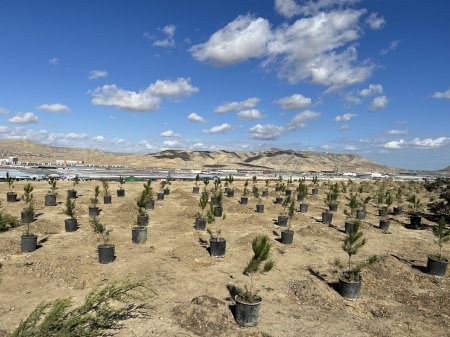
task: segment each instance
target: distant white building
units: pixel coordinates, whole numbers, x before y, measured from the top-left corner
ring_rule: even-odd
[[[80,165],[84,165],[84,161],[80,160],[56,160],[55,163],[56,165],[65,166],[71,166]]]
[[[0,162],[6,164],[14,164],[14,165],[18,164],[18,157],[10,156],[10,157],[2,159],[0,159]]]
[[[356,177],[357,176],[356,173],[350,172],[345,172],[341,175],[345,176],[349,176]]]

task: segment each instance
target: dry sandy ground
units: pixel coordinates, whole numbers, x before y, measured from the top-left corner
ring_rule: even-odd
[[[150,212],[149,238],[146,244],[136,245],[131,243],[131,227],[136,215],[135,199],[142,188],[142,183],[126,183],[126,198],[113,197],[112,205],[101,204],[101,221],[113,229],[111,240],[116,246],[117,261],[107,265],[98,264],[96,251],[97,241],[88,223],[87,208],[96,182],[82,182],[78,187],[77,211],[80,228],[75,233],[65,233],[62,200],[71,183],[59,183],[59,205],[45,208],[44,199],[48,185],[44,182],[34,183],[39,217],[32,225],[43,246],[33,253],[20,253],[20,237],[23,227],[0,234],[0,331],[10,331],[42,301],[70,296],[79,304],[92,287],[126,277],[147,279],[158,294],[150,303],[149,318],[127,320],[117,336],[293,336],[449,336],[450,294],[449,276],[437,278],[425,274],[422,269],[426,262],[426,255],[436,250],[430,228],[415,230],[405,228],[406,216],[393,218],[388,234],[381,232],[376,226],[379,220],[374,207],[370,206],[363,227],[368,242],[354,260],[360,261],[374,254],[381,256],[381,260],[363,272],[362,298],[357,301],[344,300],[329,284],[337,283],[337,271],[332,262],[336,257],[345,261],[346,255],[341,249],[345,216],[343,195],[331,227],[319,221],[323,207],[323,188],[320,195],[308,198],[310,206],[308,214],[296,214],[292,226],[295,231],[293,246],[285,246],[275,240],[279,228],[273,223],[280,211],[280,206],[273,203],[275,194],[264,200],[265,214],[255,213],[255,201],[251,200],[247,206],[238,204],[243,183],[237,183],[236,198],[225,198],[224,206],[226,217],[209,226],[220,230],[227,241],[226,258],[213,259],[199,243],[199,239],[208,240],[207,232],[198,232],[193,228],[198,196],[191,193],[193,184],[189,182],[172,182],[170,195]],[[243,286],[249,279],[241,273],[252,254],[251,241],[258,234],[265,234],[273,239],[273,258],[277,264],[269,274],[255,276],[255,282],[263,298],[260,323],[256,328],[241,328],[236,325],[229,307],[232,303],[227,285]],[[19,215],[24,202],[6,203],[6,184],[0,184],[0,197],[7,212]],[[23,183],[17,183],[15,190],[21,194]],[[449,256],[449,246],[444,251]]]

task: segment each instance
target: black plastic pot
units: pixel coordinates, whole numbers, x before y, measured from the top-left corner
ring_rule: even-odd
[[[15,192],[7,192],[6,194],[7,198],[7,202],[16,202],[17,200],[17,193]]]
[[[432,256],[428,256],[427,267],[427,273],[436,276],[444,276],[446,272],[448,265],[448,259],[439,260],[436,258]]]
[[[356,217],[358,220],[362,220],[365,219],[366,215],[366,211],[364,210],[357,210]]]
[[[269,195],[269,191],[268,190],[264,190],[263,192],[262,190],[262,197],[268,197]]]
[[[403,212],[403,208],[401,207],[394,207],[393,210],[393,215],[398,216],[396,215],[401,215]]]
[[[206,230],[206,219],[204,218],[197,218],[195,222],[195,229],[198,230]]]
[[[345,233],[348,234],[352,231],[354,226],[354,222],[350,221],[345,221]]]
[[[213,206],[217,206],[219,202],[218,198],[219,199],[220,198],[212,196],[211,199],[211,204],[212,202]]]
[[[223,238],[211,238],[209,242],[210,244],[210,255],[213,257],[225,257],[226,247],[226,240]]]
[[[229,187],[225,187],[224,189],[224,193],[227,194],[228,194],[229,189],[230,191]]]
[[[217,217],[222,217],[223,211],[223,207],[214,207],[214,216]]]
[[[117,191],[116,189],[117,197],[124,197],[125,195],[125,190],[123,189],[118,189]]]
[[[388,220],[380,220],[379,225],[380,230],[386,231],[388,230],[390,225],[390,221]]]
[[[327,211],[328,212],[322,212],[322,222],[325,224],[330,224],[332,223],[333,213],[331,213]]]
[[[95,206],[93,207],[94,206],[90,206],[89,209],[89,216],[98,216],[99,214],[99,208]]]
[[[287,196],[291,196],[292,194],[292,190],[289,189],[285,191],[285,195]]]
[[[336,201],[337,199],[337,195],[335,194],[331,194],[330,197],[331,200]]]
[[[297,201],[299,202],[303,202],[304,201],[304,197],[302,195],[298,194],[297,195]]]
[[[410,217],[410,226],[417,229],[418,228],[421,226],[421,216],[414,215]]]
[[[382,217],[387,215],[387,208],[383,208],[379,209],[379,213],[378,211],[380,217]]]
[[[229,189],[227,192],[227,197],[234,197],[235,192],[234,191],[234,190]]]
[[[104,244],[98,246],[98,255],[99,263],[104,264],[110,263],[114,261],[115,259],[115,246],[111,244]]]
[[[280,215],[279,217],[278,215],[277,225],[280,226],[285,227],[287,226],[288,218],[289,217]]]
[[[284,230],[282,231],[281,232],[281,238],[280,242],[283,244],[292,244],[293,241],[294,231],[290,230]]]
[[[148,209],[154,209],[155,202],[152,198],[152,200],[149,200],[145,208]]]
[[[276,197],[275,203],[278,204],[282,204],[284,199],[285,198],[280,197]]]
[[[157,200],[164,200],[164,194],[165,196],[164,192],[158,192],[157,195]]]
[[[329,205],[329,211],[334,212],[338,211],[337,210],[338,205],[336,204],[331,204],[333,205]]]
[[[248,197],[241,197],[241,202],[239,202],[243,205],[247,205],[248,203]]]
[[[279,192],[280,191],[280,187],[276,186],[275,189],[276,192]]]
[[[170,194],[170,190],[171,189],[167,188],[165,189],[164,190],[164,195],[169,195]]]
[[[147,215],[138,215],[137,218],[137,222],[141,227],[146,226],[148,225],[149,221],[149,216]]]
[[[132,242],[136,244],[143,244],[146,242],[147,238],[147,227],[133,227],[132,230]]]
[[[360,297],[361,285],[361,277],[359,274],[359,280],[357,281],[351,282],[353,281],[348,281],[345,276],[347,272],[343,272],[339,277],[339,281],[338,290],[339,294],[343,297],[350,300],[355,300],[359,298]]]
[[[34,218],[34,212],[30,212],[26,210],[25,210],[21,212],[21,221],[25,223],[29,223],[33,222]]]
[[[45,195],[45,206],[56,206],[56,195],[48,194],[49,195]]]
[[[312,195],[317,195],[318,193],[318,188],[312,188]]]
[[[112,202],[112,196],[110,195],[105,195],[103,199],[104,199],[104,204],[111,204]]]
[[[308,211],[308,204],[307,204],[301,203],[303,204],[300,204],[299,212],[302,213],[307,213]]]
[[[24,252],[32,252],[36,250],[37,248],[37,235],[31,234],[28,236],[21,236],[21,251]]]
[[[262,204],[257,204],[256,207],[256,212],[259,213],[264,213],[264,205]]]
[[[68,232],[73,232],[77,230],[78,228],[77,219],[71,218],[69,219],[65,219],[64,221],[65,227],[65,231]]]
[[[73,189],[71,189],[67,191],[67,194],[69,198],[74,199],[77,197],[77,191]]]
[[[259,321],[260,308],[262,299],[258,295],[256,303],[248,303],[244,301],[239,295],[235,296],[236,310],[236,321],[240,326],[247,327],[253,327],[257,325]]]
[[[199,194],[200,188],[198,186],[194,186],[192,190],[193,194]]]

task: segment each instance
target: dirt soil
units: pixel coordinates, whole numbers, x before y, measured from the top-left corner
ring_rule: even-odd
[[[287,246],[277,241],[280,230],[275,221],[282,207],[274,204],[275,194],[272,185],[269,199],[263,199],[265,210],[263,214],[255,213],[255,201],[251,197],[247,206],[238,204],[244,183],[238,181],[234,198],[224,197],[225,219],[217,219],[209,228],[222,230],[221,236],[227,240],[226,258],[212,258],[200,242],[209,240],[208,233],[194,230],[194,220],[199,196],[192,194],[193,182],[175,182],[170,186],[171,192],[164,201],[156,202],[155,210],[149,210],[148,242],[139,246],[131,242],[131,228],[137,216],[136,198],[142,189],[143,182],[125,183],[126,195],[123,199],[115,196],[116,183],[112,183],[113,197],[112,204],[106,205],[100,202],[101,211],[100,220],[112,229],[111,243],[115,244],[117,258],[112,264],[98,264],[97,239],[88,223],[88,205],[96,182],[81,182],[78,186],[77,211],[80,228],[71,234],[64,231],[63,200],[72,183],[60,181],[57,207],[44,207],[44,197],[48,189],[47,182],[34,182],[38,216],[32,225],[33,232],[37,234],[41,247],[33,253],[20,253],[20,236],[25,228],[21,227],[0,234],[0,336],[12,330],[41,302],[69,296],[79,305],[91,288],[126,278],[148,280],[157,295],[150,303],[149,316],[143,319],[135,318],[126,321],[116,336],[220,336],[243,337],[308,336],[450,336],[450,291],[449,272],[443,279],[424,274],[427,255],[436,251],[429,220],[423,219],[424,226],[420,231],[404,227],[409,221],[407,215],[391,217],[390,229],[386,234],[378,228],[379,217],[375,205],[369,205],[367,217],[362,224],[367,243],[354,260],[361,261],[376,253],[380,260],[364,270],[361,297],[358,301],[345,300],[335,290],[338,270],[333,261],[338,258],[346,262],[346,255],[341,248],[345,218],[344,211],[346,202],[342,194],[331,227],[321,223],[325,187],[321,188],[319,196],[308,196],[309,211],[305,214],[297,213],[291,224],[295,232],[293,245]],[[273,271],[254,276],[254,283],[263,299],[259,326],[252,328],[241,328],[234,322],[232,293],[228,290],[235,286],[242,287],[250,281],[242,272],[252,254],[251,241],[258,234],[268,235],[273,241],[272,258],[277,262]],[[6,203],[7,184],[1,183],[0,196],[5,212],[19,216],[24,202]],[[15,190],[21,196],[24,182],[15,184]],[[450,256],[449,245],[444,248],[444,255]]]

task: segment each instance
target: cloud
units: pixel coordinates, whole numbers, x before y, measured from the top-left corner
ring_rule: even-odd
[[[158,80],[145,89],[138,92],[125,90],[117,87],[115,84],[109,85],[105,85],[96,89],[90,93],[93,98],[91,102],[95,105],[114,106],[120,109],[139,112],[150,111],[156,110],[160,107],[161,99],[165,97],[172,98],[179,98],[183,96],[188,96],[199,91],[200,90],[190,84],[190,79],[179,78],[175,81],[165,80]]]
[[[443,92],[435,92],[432,96],[433,98],[442,99],[450,99],[450,87],[447,91]]]
[[[303,128],[306,127],[306,123],[307,121],[314,120],[320,117],[321,113],[315,112],[310,110],[306,110],[297,114],[297,115],[293,117],[288,125],[288,129],[291,130],[299,128]]]
[[[90,79],[91,80],[100,78],[105,77],[109,74],[108,73],[106,70],[93,70],[89,72],[88,79]]]
[[[227,133],[228,132],[232,129],[231,125],[227,123],[223,123],[223,124],[215,126],[209,129],[204,129],[203,132],[209,134]]]
[[[383,28],[385,24],[385,19],[377,13],[372,13],[367,17],[366,22],[372,30],[379,30]]]
[[[374,98],[368,110],[371,112],[378,110],[383,108],[388,104],[389,100],[386,96],[379,96]]]
[[[383,93],[383,89],[382,85],[378,84],[369,84],[369,87],[365,89],[362,89],[359,93],[360,96],[367,97],[372,96],[376,94],[381,94]]]
[[[240,16],[215,33],[205,43],[194,46],[189,50],[195,59],[221,66],[239,63],[254,58],[262,59],[261,66],[266,69],[276,69],[280,77],[293,84],[306,80],[316,84],[328,86],[328,91],[335,91],[345,86],[365,81],[371,74],[374,68],[373,64],[369,60],[358,64],[355,42],[361,37],[360,18],[365,14],[365,10],[346,9],[333,11],[328,13],[320,12],[311,17],[302,18],[297,20],[292,24],[284,24],[272,29],[268,20],[249,16]]]
[[[351,127],[347,124],[340,126],[338,129],[338,131],[344,132],[342,131],[346,131]]]
[[[172,24],[164,26],[162,29],[158,29],[165,35],[165,38],[156,40],[153,44],[155,46],[166,48],[174,47],[175,46],[175,42],[174,37],[176,30],[176,26]],[[143,36],[149,37],[149,35],[145,35]]]
[[[298,15],[306,15],[306,16],[320,12],[332,8],[339,7],[343,7],[360,1],[358,0],[333,0],[303,1],[302,5],[300,5],[294,0],[275,0],[275,11],[283,16],[287,18],[291,18]]]
[[[188,115],[187,119],[191,122],[195,122],[206,123],[206,121],[203,117],[196,113],[192,113]]]
[[[78,140],[85,139],[89,136],[85,133],[69,133],[64,137],[70,140]]]
[[[214,110],[215,113],[221,114],[232,111],[244,110],[253,108],[259,103],[260,99],[256,97],[252,97],[254,98],[249,98],[243,101],[226,102],[216,107]]]
[[[351,120],[352,119],[358,115],[350,113],[346,113],[342,115],[338,115],[335,117],[335,121],[338,122],[347,122]]]
[[[249,129],[250,136],[255,139],[268,140],[274,140],[280,137],[284,132],[285,131],[283,127],[276,126],[271,124],[265,125],[258,124],[253,127]]]
[[[190,84],[190,78],[184,79],[186,78],[177,78],[176,81],[164,80],[157,80],[155,83],[150,85],[146,90],[152,95],[160,97],[179,98],[183,96],[189,96],[199,91],[200,89]]]
[[[385,55],[386,55],[392,51],[396,50],[398,45],[400,41],[396,40],[392,40],[394,41],[391,41],[389,47],[380,51],[380,55],[384,56]]]
[[[410,133],[410,131],[409,130],[405,130],[391,129],[393,130],[389,130],[385,132],[385,134],[390,135],[406,135]]]
[[[292,96],[284,97],[276,101],[276,103],[280,105],[283,109],[288,110],[297,110],[302,109],[311,104],[311,99],[303,96],[304,95],[298,94],[293,94]]]
[[[70,108],[68,106],[58,103],[54,103],[56,104],[43,104],[37,107],[40,110],[42,110],[54,113],[66,113],[70,112]]]
[[[96,136],[92,138],[92,141],[99,142],[103,142],[105,141],[105,137],[100,135],[98,136]]]
[[[9,113],[9,110],[3,107],[0,107],[0,115],[7,114]]]
[[[163,147],[178,148],[182,146],[183,145],[180,141],[176,140],[167,140],[162,143],[162,145]]]
[[[181,137],[181,135],[172,131],[173,130],[167,130],[163,132],[160,135],[160,136],[165,137]]]
[[[200,61],[207,61],[217,66],[221,66],[239,63],[252,58],[262,56],[265,51],[266,45],[272,34],[268,20],[261,18],[254,18],[249,15],[244,16],[239,16],[224,27],[216,32],[209,38],[207,42],[193,46],[189,50],[194,58]]]
[[[60,59],[55,57],[50,59],[49,58],[48,63],[51,65],[55,65],[59,64],[60,60]]]
[[[237,114],[240,119],[247,120],[251,120],[260,119],[264,117],[258,109],[248,109],[250,110],[245,110],[241,111]]]
[[[429,138],[423,139],[415,138],[410,141],[406,141],[403,139],[396,141],[391,141],[384,144],[383,147],[389,149],[401,149],[407,147],[411,147],[423,149],[439,148],[450,144],[450,137],[438,137],[436,138]]]
[[[344,150],[350,151],[354,151],[357,150],[357,147],[356,147],[352,145],[348,145],[344,147]]]
[[[9,121],[9,122],[17,124],[23,124],[38,123],[39,121],[39,119],[34,113],[30,112],[22,113],[19,112],[13,117],[7,120]]]

